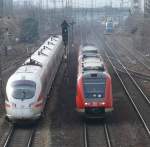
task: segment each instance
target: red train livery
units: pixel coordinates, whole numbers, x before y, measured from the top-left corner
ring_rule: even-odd
[[[103,60],[98,51],[94,46],[84,46],[81,50],[79,56],[78,63],[79,61],[78,68],[77,84],[76,101],[76,108],[78,112],[82,112],[83,113],[88,117],[104,117],[106,113],[106,112],[110,112],[114,109],[113,108],[112,87],[111,78],[107,70]]]

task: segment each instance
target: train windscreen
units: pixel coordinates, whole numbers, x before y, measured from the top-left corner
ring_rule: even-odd
[[[12,88],[13,88],[12,92],[12,96],[13,98],[22,100],[29,99],[33,98],[35,94],[36,87],[36,83],[32,81],[26,80],[19,80],[21,81],[16,81],[12,83]]]
[[[83,50],[83,55],[84,55],[88,54],[86,55],[90,54],[88,55],[93,54],[98,54],[98,51],[96,50],[85,50],[84,52]]]
[[[105,78],[84,78],[84,95],[86,99],[99,99],[104,98],[105,94],[106,81]]]

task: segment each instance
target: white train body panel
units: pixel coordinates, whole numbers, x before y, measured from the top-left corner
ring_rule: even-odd
[[[48,39],[31,57],[31,59],[27,59],[24,64],[19,68],[17,70],[8,80],[6,88],[7,99],[5,100],[6,112],[7,117],[12,120],[19,119],[36,119],[40,117],[41,113],[42,112],[46,101],[47,95],[50,89],[56,73],[61,62],[62,58],[64,54],[64,48],[61,36],[53,36]]]

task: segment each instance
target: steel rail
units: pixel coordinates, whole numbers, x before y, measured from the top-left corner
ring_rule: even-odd
[[[119,46],[120,46],[124,49],[128,51],[135,59],[143,65],[144,65],[144,67],[148,69],[149,70],[150,70],[150,66],[146,64],[140,60],[138,59],[139,58],[134,55],[132,55],[134,54],[130,52],[127,48],[122,45],[121,44],[121,43],[116,40],[118,39],[115,39]]]
[[[12,127],[11,127],[6,139],[4,144],[3,147],[8,147],[12,136],[13,136],[15,128],[14,127],[13,125]]]
[[[84,122],[83,130],[84,132],[83,131],[84,135],[83,133],[84,139],[84,147],[89,147],[88,144],[88,134],[86,122]]]
[[[31,132],[28,142],[27,147],[31,147],[33,142],[32,143],[35,133],[35,127]]]
[[[24,56],[26,57],[20,57],[15,60],[16,61],[13,61],[9,62],[11,61],[7,62],[9,63],[3,64],[2,68],[2,72],[3,72],[13,65],[17,66],[19,63],[22,64],[20,62],[27,59],[29,56]]]
[[[142,73],[132,70],[128,69],[128,71],[138,76],[138,75],[141,76],[146,77],[144,78],[150,79],[150,75]]]
[[[10,145],[10,143],[15,131],[15,126],[12,126],[10,129],[9,133],[8,134],[4,143],[3,147],[9,147]],[[27,147],[31,147],[32,146],[32,142],[34,137],[35,131],[35,129],[36,131],[35,126],[31,131],[27,144]]]
[[[149,105],[150,105],[150,101],[146,95],[143,91],[135,80],[131,75],[130,73],[127,69],[118,58],[118,62],[120,63],[120,66],[121,64],[124,70],[125,70],[127,74],[133,82],[135,85],[139,90]],[[107,42],[105,42],[105,44],[108,48],[111,52],[111,47],[109,46]],[[115,56],[116,56],[116,55],[115,54]]]
[[[105,122],[104,127],[104,129],[107,142],[108,147],[112,147],[109,133],[107,124]]]
[[[132,98],[132,97],[128,91],[124,83],[116,69],[109,57],[107,53],[105,52],[106,55],[109,61],[112,66],[120,81],[125,90],[126,94],[128,95],[129,99],[131,102],[133,106],[139,117],[142,122],[142,123],[148,134],[150,137],[150,130],[147,125],[145,121],[137,107]]]
[[[142,64],[149,70],[150,70],[150,66],[143,62],[138,59],[138,57],[137,57],[130,51],[128,51],[130,50],[123,45],[115,38],[114,37],[115,40],[118,44],[119,45],[122,47],[124,48],[122,49],[126,49],[129,53],[130,52],[131,55],[132,53],[132,57],[133,55],[136,59],[138,61]],[[150,59],[149,61],[147,58],[146,59],[144,55],[137,50],[136,52],[139,56],[143,56],[145,58],[143,59],[150,63]]]
[[[106,141],[108,147],[112,147],[112,146],[109,133],[107,124],[105,122],[104,125],[104,130]],[[89,147],[88,133],[87,125],[85,121],[84,123],[84,127],[83,125],[84,129],[84,147]]]
[[[149,129],[147,124],[146,123],[146,122],[142,116],[139,110],[138,109],[138,108],[134,102],[133,98],[132,97],[126,87],[118,72],[116,68],[112,62],[107,52],[106,51],[105,49],[104,52],[113,69],[116,74],[118,77],[126,93],[128,97],[131,102],[131,103],[133,106],[133,107],[137,113],[137,114],[139,117],[148,135],[150,136],[150,129]],[[107,48],[109,48],[110,51],[110,49],[108,45],[105,41],[104,39],[103,41],[104,43]],[[101,36],[97,34],[97,36],[100,36],[102,38]]]
[[[126,67],[126,68],[129,72],[135,74],[133,75],[143,77],[143,79],[147,79],[150,80],[150,75],[139,72],[132,70]],[[115,60],[117,62],[118,62],[119,66],[120,64],[120,62],[117,61],[119,60],[115,58],[108,55],[110,59]],[[123,72],[125,72],[119,69],[117,69],[118,71]],[[116,68],[118,67],[116,66],[115,66]]]
[[[143,80],[150,81],[150,76],[144,74],[131,70],[127,69],[128,71],[128,73],[129,71],[131,75],[132,73],[134,77],[137,77]],[[118,69],[115,65],[115,67],[117,70],[118,71],[123,73],[126,74],[126,72],[122,70]]]

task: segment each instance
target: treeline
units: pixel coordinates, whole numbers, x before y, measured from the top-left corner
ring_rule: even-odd
[[[0,17],[3,17],[8,16],[9,17],[13,15],[13,0],[0,0]]]
[[[39,30],[38,32],[39,28],[39,24],[37,20],[35,19],[37,18],[31,17],[27,17],[29,18],[25,18],[22,22],[21,27],[20,37],[20,41],[28,43],[31,43],[37,40],[39,36]]]

